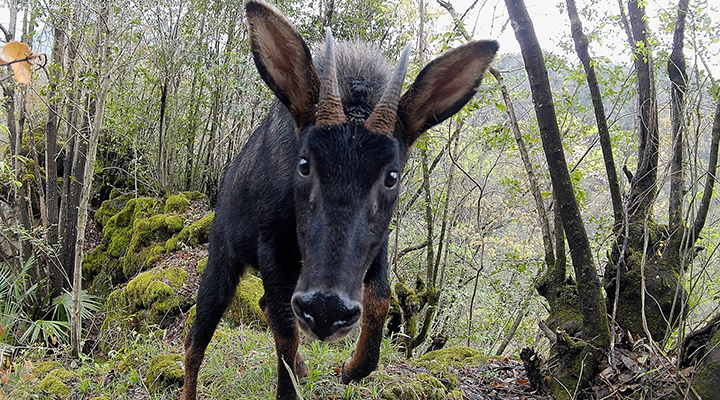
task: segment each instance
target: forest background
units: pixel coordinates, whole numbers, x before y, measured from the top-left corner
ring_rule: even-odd
[[[287,0],[275,4],[313,44],[329,26],[337,39],[369,41],[394,61],[405,44],[413,40],[416,48],[408,82],[418,74],[424,61],[473,37],[499,38],[506,44],[476,97],[457,116],[420,138],[404,172],[402,194],[393,220],[389,254],[391,278],[397,300],[395,331],[403,336],[396,348],[409,357],[448,345],[467,345],[487,355],[518,355],[527,346],[544,355],[557,354],[561,333],[611,352],[623,332],[644,338],[652,352],[678,355],[688,336],[702,327],[716,333],[720,290],[718,204],[713,181],[717,153],[720,46],[718,6],[708,1],[653,2],[643,3],[578,2],[575,18],[581,20],[592,60],[579,60],[582,40],[570,28],[575,2],[543,2],[528,8],[531,17],[548,14],[555,25],[536,24],[537,31],[553,32],[533,47],[546,49],[542,63],[549,77],[556,127],[565,155],[548,157],[548,126],[538,108],[537,69],[528,61],[518,17],[511,1],[433,2],[400,0],[351,2]],[[17,85],[9,65],[2,78],[4,113],[0,126],[0,249],[0,295],[0,339],[3,359],[18,359],[18,352],[39,349],[82,355],[92,333],[81,321],[109,313],[107,297],[144,271],[151,271],[171,248],[146,250],[129,238],[122,245],[104,238],[101,245],[122,247],[111,261],[116,271],[103,275],[86,255],[96,249],[85,244],[86,231],[101,230],[120,209],[98,222],[97,212],[106,200],[169,199],[182,191],[191,202],[202,196],[212,207],[226,163],[237,153],[265,114],[273,96],[257,76],[249,51],[242,2],[221,0],[107,1],[5,1],[1,28],[5,41],[23,41],[32,49],[32,81]],[[603,302],[609,322],[607,341],[591,336],[585,299],[595,296]],[[577,258],[583,241],[566,210],[577,206],[587,244],[585,263],[594,272],[597,288],[588,288]],[[679,47],[682,61],[681,85],[670,71]],[[593,68],[603,115],[587,81]],[[562,183],[554,162],[562,158],[569,181]],[[597,375],[598,362],[574,375]],[[571,196],[557,194],[560,186],[574,190]],[[127,253],[143,259],[129,267]],[[173,305],[186,317],[189,304]],[[151,213],[132,218],[151,220]],[[178,228],[193,225],[186,218]]]

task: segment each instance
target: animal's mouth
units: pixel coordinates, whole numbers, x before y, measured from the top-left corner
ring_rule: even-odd
[[[336,342],[342,339],[348,335],[352,330],[356,324],[349,326],[344,327],[337,330],[333,333],[328,336],[321,336],[315,333],[306,322],[302,319],[296,316],[297,323],[299,328],[305,335],[307,337],[314,340],[318,340],[326,342]]]
[[[311,338],[330,342],[339,340],[346,336],[359,321],[362,313],[362,305],[358,302],[350,300],[344,295],[336,293],[328,293],[320,291],[311,291],[302,293],[295,293],[292,298],[291,305],[299,327],[305,334]]]

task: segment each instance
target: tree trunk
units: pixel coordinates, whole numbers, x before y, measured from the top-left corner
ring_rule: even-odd
[[[624,215],[620,187],[613,155],[611,142],[602,97],[590,54],[588,50],[588,40],[583,32],[581,22],[579,18],[574,0],[567,0],[567,8],[571,24],[572,35],[578,56],[583,65],[587,80],[597,124],[599,137],[608,181],[613,209],[614,223],[614,231],[618,232],[621,227]]]
[[[642,221],[647,217],[651,217],[652,209],[657,193],[657,173],[659,140],[656,92],[653,70],[653,62],[651,48],[647,36],[648,30],[644,6],[640,4],[640,0],[630,0],[628,4],[628,13],[633,39],[632,47],[635,51],[634,63],[637,75],[637,90],[639,122],[637,128],[639,141],[638,146],[638,166],[631,182],[629,201],[629,213],[631,221]]]
[[[658,146],[659,140],[656,92],[652,64],[652,50],[649,45],[645,11],[639,1],[629,0],[628,7],[631,46],[635,49],[634,62],[637,75],[638,120],[635,125],[638,136],[638,167],[631,179],[627,208],[628,228],[618,238],[612,250],[610,259],[605,271],[605,288],[608,294],[617,294],[616,321],[622,328],[638,334],[650,335],[649,341],[666,339],[686,312],[684,305],[688,296],[682,284],[683,270],[692,257],[681,256],[683,238],[685,230],[682,213],[684,179],[682,169],[682,123],[681,117],[684,86],[682,44],[685,13],[682,0],[679,7],[675,36],[675,43],[669,72],[674,75],[673,86],[673,154],[671,164],[671,194],[669,214],[670,227],[659,225],[654,220],[652,209],[657,193]],[[643,302],[644,296],[651,300]]]
[[[59,208],[57,162],[59,154],[57,149],[58,135],[58,119],[61,103],[58,92],[58,84],[60,80],[64,54],[65,40],[65,32],[67,21],[63,16],[54,21],[54,38],[49,72],[50,80],[48,90],[48,112],[45,141],[46,149],[45,156],[47,211],[47,240],[49,245],[54,248],[59,244]],[[62,268],[58,254],[53,254],[48,260],[51,283],[51,294],[58,295],[63,285]],[[65,10],[61,10],[59,15],[64,15]]]
[[[687,78],[686,65],[683,51],[685,18],[688,6],[688,0],[680,0],[674,33],[673,48],[667,66],[667,70],[671,83],[671,113],[672,135],[672,157],[671,166],[669,208],[669,234],[667,252],[670,257],[677,257],[677,263],[681,262],[681,251],[682,243],[686,237],[685,223],[683,217],[683,200],[685,187],[683,165],[683,133],[685,129],[685,93],[687,89]]]
[[[96,26],[96,33],[95,40],[100,50],[96,67],[96,73],[100,84],[89,103],[89,111],[85,113],[83,125],[89,132],[87,151],[85,160],[82,189],[78,208],[77,225],[77,238],[74,251],[73,296],[73,315],[71,319],[71,351],[73,356],[77,357],[80,353],[82,325],[81,315],[82,307],[81,297],[82,289],[82,267],[84,239],[95,164],[99,138],[103,122],[106,100],[110,85],[109,57],[110,37],[112,25],[112,13],[113,7],[110,0],[105,0],[103,6],[102,13]]]
[[[610,340],[610,332],[605,308],[588,238],[575,196],[565,158],[555,112],[547,73],[542,52],[534,32],[533,25],[522,0],[505,0],[516,37],[520,45],[531,88],[533,101],[556,200],[559,207],[559,213],[570,250],[577,283],[578,300],[583,323],[583,339],[587,340],[587,345],[569,338],[557,341],[556,348],[561,359],[560,364],[571,368],[554,370],[554,381],[563,383],[554,385],[554,396],[564,398],[568,396],[563,387],[585,387],[596,373],[596,369],[602,357],[602,351],[609,348]]]

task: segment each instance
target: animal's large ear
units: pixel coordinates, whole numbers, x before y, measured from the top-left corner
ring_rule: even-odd
[[[249,29],[250,47],[258,70],[262,78],[282,103],[287,106],[295,122],[296,128],[300,131],[313,122],[315,108],[318,98],[320,87],[320,81],[312,61],[310,50],[300,34],[280,12],[271,5],[261,0],[249,0],[245,5]]]
[[[496,41],[474,41],[446,52],[426,66],[420,73],[414,82],[400,100],[397,113],[401,137],[409,148],[421,134],[433,126],[442,122],[460,110],[472,97],[476,92],[484,75],[498,50],[499,46]]]

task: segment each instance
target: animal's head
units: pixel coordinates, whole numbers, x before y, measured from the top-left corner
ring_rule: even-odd
[[[398,196],[400,178],[409,148],[423,132],[458,112],[475,93],[498,48],[495,41],[475,41],[447,52],[426,66],[405,93],[401,94],[409,57],[409,46],[405,50],[380,99],[364,122],[346,118],[338,87],[333,39],[328,30],[321,77],[317,73],[308,46],[294,27],[273,7],[261,1],[251,0],[246,3],[252,52],[260,75],[293,116],[299,147],[294,183],[298,242],[304,264],[292,300],[292,308],[303,331],[322,340],[333,340],[343,337],[361,317],[363,284],[367,270],[386,239],[393,208]]]

